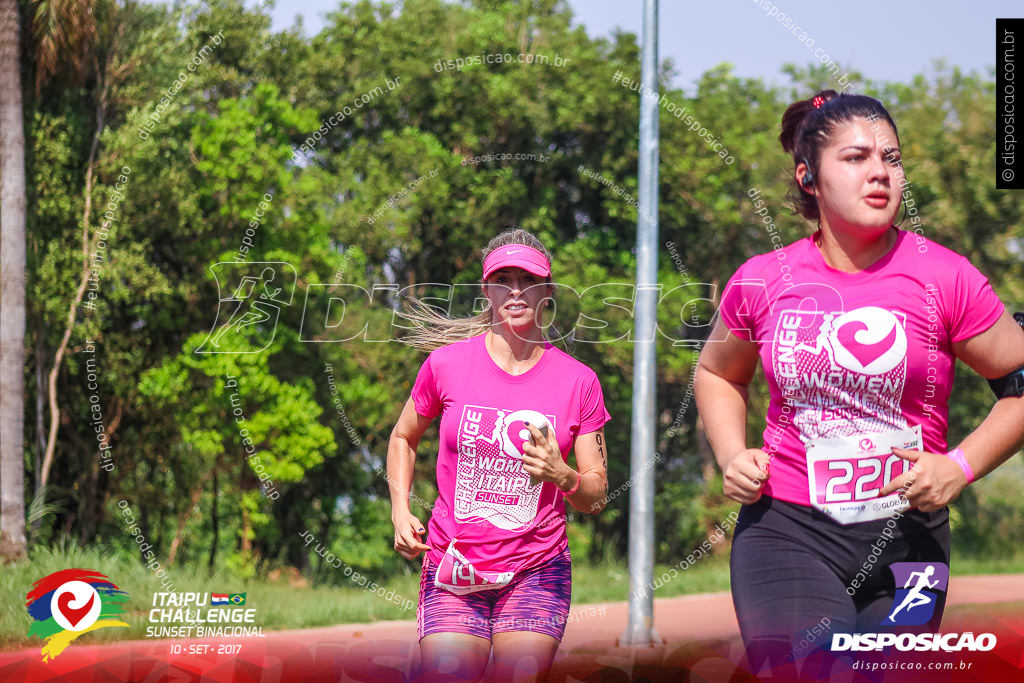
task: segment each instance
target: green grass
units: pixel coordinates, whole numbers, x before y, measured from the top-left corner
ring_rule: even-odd
[[[273,582],[266,579],[240,580],[223,571],[210,577],[204,569],[179,567],[168,569],[167,578],[177,592],[247,592],[247,607],[256,608],[256,623],[266,631],[307,628],[339,624],[414,619],[419,580],[418,574],[401,575],[388,580],[384,588],[396,594],[399,605],[351,583],[343,586],[292,586],[285,580]],[[130,594],[125,619],[132,627],[102,629],[88,635],[89,642],[97,643],[144,638],[153,593],[166,590],[152,571],[132,559],[96,547],[80,548],[72,543],[34,550],[30,561],[13,564],[0,571],[0,650],[40,646],[42,641],[25,637],[31,622],[25,609],[25,596],[35,580],[55,571],[75,567],[97,569]],[[628,568],[616,558],[610,557],[597,564],[573,563],[573,605],[627,600],[629,588]],[[724,554],[698,561],[692,566],[679,572],[653,592],[655,598],[729,590],[728,556]],[[1024,553],[1008,559],[972,559],[954,555],[953,566],[955,575],[1010,573],[1024,573]],[[653,576],[660,577],[670,565],[657,565]]]
[[[629,593],[629,574],[627,565],[613,561],[607,560],[596,566],[573,562],[573,581],[572,600],[573,604],[626,601]],[[653,590],[654,599],[690,594],[724,591],[729,591],[729,576],[728,555],[698,561],[685,570],[679,570],[677,565],[655,565],[653,574],[655,578],[662,576],[672,566],[676,568],[677,575]]]
[[[953,551],[951,559],[952,575],[1014,574],[1024,572],[1024,552],[1005,558],[975,558]]]

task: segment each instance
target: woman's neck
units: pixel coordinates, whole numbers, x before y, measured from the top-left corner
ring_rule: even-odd
[[[485,345],[493,360],[501,367],[512,374],[517,374],[514,370],[518,369],[525,370],[522,366],[531,366],[543,355],[545,341],[539,330],[535,328],[531,331],[524,330],[519,333],[498,325],[491,328],[485,338]]]
[[[871,266],[888,253],[894,246],[898,238],[898,230],[891,226],[879,234],[862,236],[849,232],[832,230],[826,224],[814,236],[814,240],[827,264],[834,269],[845,272],[858,272]]]

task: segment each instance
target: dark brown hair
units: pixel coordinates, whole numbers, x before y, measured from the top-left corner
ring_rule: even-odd
[[[882,119],[890,124],[896,133],[898,146],[899,140],[897,125],[879,100],[863,95],[840,93],[830,89],[820,91],[813,97],[795,102],[788,107],[782,118],[779,139],[784,151],[792,155],[795,167],[805,161],[814,177],[818,179],[820,152],[839,125],[860,117],[870,120]],[[821,218],[816,198],[801,188],[798,182],[794,179],[797,192],[791,198],[798,213],[809,220],[815,221]],[[815,101],[819,98],[819,106],[815,107]]]

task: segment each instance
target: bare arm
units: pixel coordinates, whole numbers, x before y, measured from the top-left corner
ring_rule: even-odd
[[[760,449],[747,449],[745,431],[749,383],[753,378],[759,360],[757,344],[741,339],[730,332],[724,322],[719,318],[701,354],[695,371],[694,392],[698,410],[716,459],[724,474],[724,491],[729,497],[742,503],[750,503],[760,498],[760,484],[767,478],[768,456]]]
[[[594,514],[601,512],[607,504],[608,491],[606,442],[603,428],[577,437],[574,447],[574,452],[581,479],[579,488],[575,493],[567,497],[568,502],[577,510]],[[572,476],[568,489],[575,485],[575,475]]]
[[[563,493],[572,490],[579,480],[579,486],[576,491],[566,497],[571,505],[578,510],[593,513],[601,511],[607,502],[607,463],[605,451],[606,447],[603,428],[593,432],[579,436],[576,440],[574,448],[579,474],[563,460],[553,431],[549,429],[547,437],[543,436],[536,426],[531,424],[528,428],[538,444],[523,443],[523,460],[524,470],[543,481],[553,482]]]
[[[1008,459],[1024,445],[1024,396],[998,399],[987,417],[959,446],[976,478],[986,475]],[[894,453],[914,463],[912,470],[894,479],[879,492],[881,496],[905,487],[907,501],[922,511],[938,510],[956,499],[969,482],[958,464],[944,454],[894,449]],[[1002,315],[987,331],[952,345],[954,354],[988,380],[1001,377],[1024,365],[1024,332],[1007,312]]]
[[[1024,396],[998,399],[986,419],[964,439],[960,446],[976,477],[980,478],[996,468],[1024,446]],[[1024,365],[1024,330],[1016,323],[1008,312],[1004,311],[1003,315],[985,332],[952,345],[955,355],[988,380],[1006,375]]]
[[[421,522],[410,513],[409,500],[414,470],[415,451],[420,439],[432,420],[417,413],[411,397],[406,403],[390,437],[387,458],[387,475],[392,507],[392,521],[395,527],[395,549],[404,557],[411,560],[421,551],[431,549],[422,542],[421,537],[425,530]]]
[[[702,350],[695,373],[694,392],[698,409],[717,461],[724,471],[730,456],[746,448],[745,433],[748,387],[753,378],[759,360],[756,343],[743,340],[731,333],[720,318],[709,338],[723,341],[709,341]]]

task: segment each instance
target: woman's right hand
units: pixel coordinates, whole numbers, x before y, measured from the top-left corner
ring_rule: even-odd
[[[730,458],[724,472],[724,492],[727,497],[744,504],[751,504],[757,501],[762,495],[762,484],[770,475],[769,467],[770,456],[761,449],[751,448],[740,451]]]
[[[396,551],[406,559],[413,559],[422,551],[430,551],[430,547],[422,543],[422,536],[426,531],[423,525],[412,513],[407,511],[399,514],[392,519],[394,527],[395,536],[394,547]]]

